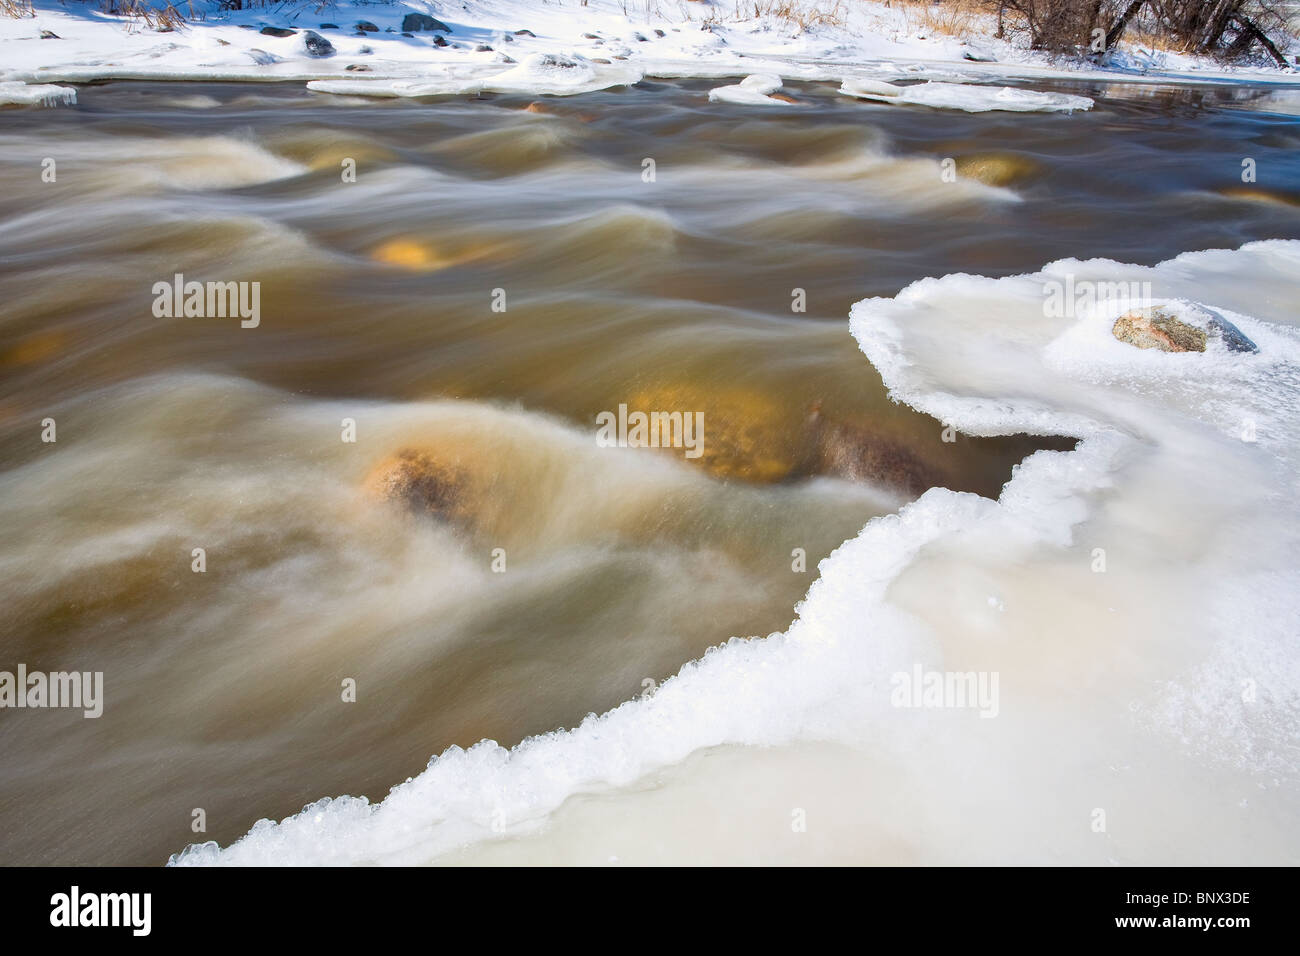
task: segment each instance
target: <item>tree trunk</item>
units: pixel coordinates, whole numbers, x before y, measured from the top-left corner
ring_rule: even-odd
[[[1279,65],[1284,68],[1291,68],[1284,56],[1277,47],[1251,19],[1245,15],[1237,14],[1236,19],[1243,32],[1259,42]]]
[[[1223,34],[1237,15],[1242,4],[1242,0],[1223,0],[1213,7],[1212,12],[1204,24],[1197,47],[1199,51],[1209,53],[1218,47],[1222,39]]]
[[[1139,11],[1144,4],[1146,0],[1132,0],[1123,13],[1107,33],[1105,39],[1105,50],[1109,51],[1119,40],[1128,23]]]

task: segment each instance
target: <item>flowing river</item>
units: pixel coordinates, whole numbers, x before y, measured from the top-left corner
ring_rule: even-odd
[[[647,708],[665,680],[727,639],[785,632],[828,555],[934,486],[994,500],[1019,463],[1037,450],[1068,453],[1085,433],[1048,416],[980,430],[894,401],[848,327],[853,304],[942,276],[1018,277],[1055,260],[1103,258],[1146,268],[1184,253],[1300,236],[1300,126],[1292,93],[1059,83],[1037,87],[1094,97],[1095,109],[1071,114],[966,113],[866,103],[838,95],[834,84],[789,84],[797,103],[759,109],[707,102],[714,81],[647,80],[631,88],[546,100],[507,95],[376,101],[306,92],[300,84],[108,82],[80,87],[77,106],[0,110],[0,670],[103,672],[102,716],[27,707],[0,715],[0,863],[159,864],[194,842],[230,846],[263,817],[278,820],[325,796],[381,798],[444,751],[490,739],[507,748],[638,698]],[[767,682],[739,680],[707,706],[743,726],[642,760],[630,754],[673,736],[667,723],[626,744],[627,771],[532,800],[553,764],[540,759],[509,791],[535,829],[519,836],[493,810],[503,789],[469,767],[438,784],[434,827],[465,809],[484,830],[441,842],[357,837],[360,817],[316,833],[311,854],[270,836],[269,851],[296,860],[583,860],[578,835],[616,831],[614,802],[582,810],[591,793],[670,791],[652,812],[692,822],[624,853],[631,859],[843,859],[861,862],[958,861],[933,793],[917,786],[939,757],[841,759],[842,735],[814,720],[765,737],[747,711],[777,699]],[[984,612],[1015,590],[1051,590],[1047,559],[985,565],[950,554],[913,564],[892,588],[940,631],[988,635],[938,608],[964,589]],[[1297,853],[1291,762],[1209,771],[1192,745],[1195,774],[1265,774],[1259,818],[1208,835],[1205,862]],[[778,766],[815,795],[771,797],[773,828],[789,832],[790,806],[823,805],[822,820],[891,819],[897,826],[828,827],[816,841],[754,853],[753,828],[722,826]],[[1149,684],[1192,666],[1167,629],[1134,617],[1111,646],[1051,652],[1124,661]],[[623,407],[699,420],[698,448],[606,447],[597,424]],[[1160,845],[1092,852],[1037,821],[1035,862],[1146,860]],[[1039,703],[1054,697],[1053,680],[1034,682],[1045,617],[1006,623],[1031,674],[1003,662],[1003,697],[1017,675]],[[244,313],[183,315],[186,282],[245,283]],[[1053,724],[1054,748],[1076,749],[1125,705],[1106,698],[1089,718]],[[925,321],[962,307],[960,294],[917,309],[917,350],[967,341]],[[1297,301],[1262,277],[1254,316],[1285,324]],[[1285,682],[1271,725],[1294,752],[1294,685]],[[984,356],[978,335],[942,369],[977,376]],[[1011,334],[1014,296],[979,313],[989,332]],[[1153,516],[1143,532],[1168,554],[1178,517]],[[1031,392],[1031,377],[990,380],[990,398]],[[813,681],[790,663],[781,686],[807,699]],[[981,791],[975,764],[944,785]],[[912,387],[948,392],[940,373]]]

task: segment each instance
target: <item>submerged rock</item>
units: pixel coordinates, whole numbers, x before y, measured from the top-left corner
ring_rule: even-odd
[[[813,405],[808,420],[808,428],[815,444],[812,472],[819,474],[832,475],[854,481],[882,484],[916,497],[932,487],[947,484],[946,478],[938,469],[926,462],[903,441],[885,434],[878,428],[861,421],[839,420],[825,414],[820,402]]]
[[[434,248],[413,239],[400,238],[386,241],[373,251],[370,257],[377,262],[413,271],[431,271],[445,267],[448,263]]]
[[[1234,199],[1275,204],[1293,207],[1300,207],[1300,195],[1292,194],[1276,191],[1270,191],[1254,187],[1244,186],[1235,186],[1219,190],[1220,195]]]
[[[424,31],[434,31],[453,32],[450,27],[433,17],[422,13],[410,13],[405,16],[401,25],[403,31],[417,32]]]
[[[779,482],[793,476],[804,456],[799,444],[797,418],[793,421],[781,404],[760,390],[737,386],[710,388],[691,383],[654,386],[633,396],[627,403],[629,411],[698,413],[702,415],[698,457],[686,458],[682,449],[670,448],[665,451],[702,467],[716,477],[763,484]]]
[[[414,513],[430,516],[463,527],[470,525],[473,513],[468,476],[457,467],[440,459],[429,449],[405,448],[379,462],[364,479],[363,489],[372,498],[404,505]]]
[[[991,186],[1005,186],[1027,179],[1041,171],[1040,165],[1027,157],[1013,153],[985,153],[964,156],[956,158],[956,168],[959,175],[963,177],[977,180]]]

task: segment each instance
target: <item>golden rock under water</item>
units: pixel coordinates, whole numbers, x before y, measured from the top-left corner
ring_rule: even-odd
[[[650,387],[632,396],[626,404],[631,411],[661,411],[703,414],[703,437],[700,457],[686,460],[699,465],[717,477],[757,483],[775,483],[789,478],[799,465],[803,455],[796,440],[797,429],[788,412],[774,399],[757,390],[739,386],[712,388],[690,383],[675,383]],[[668,449],[680,455],[680,450]]]
[[[363,490],[372,499],[402,504],[415,513],[429,515],[462,527],[471,527],[476,509],[469,477],[464,471],[442,458],[432,449],[405,448],[382,460],[372,468],[363,481]]]
[[[45,332],[26,337],[0,355],[0,364],[24,366],[45,361],[63,352],[68,344],[67,336],[63,332]]]
[[[429,242],[406,237],[387,240],[371,252],[371,260],[382,264],[416,272],[432,272],[472,262],[489,259],[502,260],[514,255],[514,249],[506,242],[496,242],[464,244],[453,248],[439,248]]]
[[[1041,166],[1030,158],[1014,153],[982,153],[958,157],[956,161],[956,168],[959,175],[965,178],[978,180],[988,185],[1002,187],[1026,180],[1039,173]]]

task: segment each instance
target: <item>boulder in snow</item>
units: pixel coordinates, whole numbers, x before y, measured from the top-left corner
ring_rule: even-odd
[[[422,13],[410,13],[405,16],[402,22],[402,31],[409,32],[434,31],[453,32],[450,27],[433,17]]]

